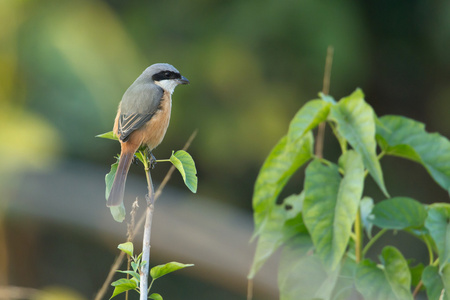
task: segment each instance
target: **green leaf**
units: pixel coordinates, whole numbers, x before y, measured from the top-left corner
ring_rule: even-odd
[[[349,257],[347,257],[343,260],[342,264],[338,279],[335,285],[333,292],[332,300],[339,300],[358,299],[362,299],[359,293],[356,289],[355,284],[355,277],[354,275],[356,271],[357,265],[355,261]]]
[[[318,160],[313,161],[307,168],[304,187],[305,191],[305,198],[303,208],[303,216],[305,224],[310,233],[318,255],[324,262],[326,266],[332,269],[336,267],[343,256],[346,250],[362,194],[364,177],[364,170],[362,161],[360,156],[356,151],[348,150],[339,160],[341,168],[345,171],[342,180],[336,165],[325,166]]]
[[[260,233],[258,240],[254,258],[248,277],[251,280],[267,260],[283,243],[299,233],[307,233],[306,227],[304,226],[301,214],[301,210],[304,198],[304,194],[302,193],[298,195],[292,195],[285,199],[282,205],[276,205],[271,211],[269,215],[268,220]]]
[[[198,179],[196,175],[197,173],[194,160],[192,158],[187,152],[183,150],[179,150],[171,155],[170,160],[173,164],[179,171],[184,181],[186,186],[195,194],[197,190],[197,185]]]
[[[109,139],[113,140],[117,140],[118,142],[118,137],[112,132],[114,131],[111,131],[109,132],[97,135],[94,137]]]
[[[105,183],[106,187],[105,191],[105,195],[106,201],[109,197],[110,191],[111,191],[115,176],[118,166],[119,161],[117,158],[116,162],[111,165],[111,167],[110,171],[105,177]]]
[[[132,269],[137,272],[139,264],[140,263],[133,262],[132,260],[131,265]]]
[[[113,217],[115,221],[120,223],[124,220],[126,215],[126,211],[124,206],[123,203],[119,206],[113,206],[109,207],[110,209],[111,214]]]
[[[358,265],[355,276],[356,286],[359,292],[363,295],[365,299],[376,300],[404,300],[413,299],[410,289],[411,283],[411,274],[410,274],[407,262],[399,251],[395,247],[387,246],[382,251],[381,258],[382,267],[378,267],[375,263],[368,259],[364,260]]]
[[[133,255],[133,243],[131,242],[127,242],[118,245],[118,249],[124,252],[128,255],[132,257]]]
[[[140,274],[137,273],[137,272],[129,270],[122,271],[120,270],[116,270],[116,272],[127,274],[128,274],[134,277],[139,283],[140,279]]]
[[[109,298],[111,299],[117,295],[121,293],[129,290],[133,290],[137,288],[137,285],[135,281],[126,279],[122,278],[124,279],[120,279],[111,283],[111,285],[115,287],[115,288],[111,297]]]
[[[361,219],[365,230],[369,238],[372,238],[372,230],[373,224],[369,221],[369,217],[371,214],[374,206],[374,202],[372,198],[368,197],[363,197],[363,198],[360,203],[360,207]]]
[[[255,228],[253,238],[259,235],[269,218],[272,209],[275,207],[278,196],[294,172],[309,160],[310,160],[313,154],[312,150],[313,140],[312,134],[309,132],[302,138],[288,145],[287,136],[283,137],[271,152],[265,161],[257,177],[254,190],[253,201]]]
[[[158,300],[163,300],[162,296],[160,294],[154,293],[150,295],[149,298],[149,299]]]
[[[446,203],[436,203],[429,206],[428,215],[425,222],[425,227],[427,228],[437,247],[439,255],[439,259],[440,269],[441,269],[450,263],[450,204]]]
[[[321,92],[320,91],[319,96],[320,98],[325,101],[331,104],[336,104],[336,100],[331,96],[323,93]]]
[[[434,266],[427,266],[424,270],[422,276],[422,280],[426,288],[426,292],[429,300],[450,300],[450,264],[447,265],[440,274],[438,267]],[[441,298],[442,292],[445,287],[445,291],[443,299]]]
[[[105,196],[106,200],[108,199],[114,180],[116,173],[119,161],[118,160],[113,164],[111,165],[111,169],[109,173],[105,176],[105,186],[106,184]],[[123,203],[119,206],[114,206],[110,207],[110,211],[115,221],[116,221],[121,223],[125,219],[126,213]]]
[[[437,133],[429,133],[425,131],[425,125],[412,119],[400,116],[385,116],[380,118],[377,127],[377,139],[381,147],[387,154],[401,157],[415,161],[423,165],[427,170],[435,181],[443,188],[450,193],[450,141]]]
[[[337,123],[337,132],[346,139],[356,152],[360,154],[366,167],[373,178],[385,195],[389,196],[385,186],[381,167],[376,154],[375,125],[375,114],[372,108],[364,100],[364,95],[360,89],[358,89],[349,96],[342,99],[335,105],[331,105],[329,119]]]
[[[319,99],[317,100],[312,100],[306,103],[297,113],[292,120],[289,127],[288,136],[288,143],[291,143],[304,136],[308,132],[313,129],[319,124],[324,121],[325,121],[329,113],[331,104]]]
[[[147,160],[144,152],[140,150],[138,150],[135,154],[136,158],[140,160],[138,161],[141,161],[142,164],[145,165],[146,161]]]
[[[419,228],[423,227],[427,214],[426,210],[423,204],[413,199],[405,197],[397,197],[385,200],[384,200],[376,204],[372,211],[372,215],[368,218],[373,224],[381,228],[392,229]]]
[[[278,273],[278,284],[280,291],[280,300],[303,300],[317,298],[324,293],[331,293],[337,279],[336,273],[332,273],[331,280],[328,280],[328,275],[321,262],[318,256],[310,253],[313,248],[313,245],[309,236],[305,234],[297,236],[286,244],[282,252]]]
[[[153,279],[154,280],[155,280],[167,274],[183,268],[194,266],[193,264],[184,264],[176,262],[170,262],[163,265],[159,265],[154,267],[150,270],[150,274]]]

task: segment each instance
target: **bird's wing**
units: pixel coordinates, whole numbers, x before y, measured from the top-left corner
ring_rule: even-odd
[[[155,113],[149,114],[142,114],[136,113],[138,114],[121,114],[119,118],[118,129],[118,131],[120,135],[120,140],[123,142],[127,141],[127,140],[132,132],[138,129],[151,119],[154,114]]]
[[[156,85],[142,84],[136,81],[125,93],[121,103],[121,113],[118,124],[118,131],[120,135],[120,140],[124,142],[127,140],[132,132],[142,127],[145,123],[149,121],[157,111],[160,104],[163,93],[162,89]]]

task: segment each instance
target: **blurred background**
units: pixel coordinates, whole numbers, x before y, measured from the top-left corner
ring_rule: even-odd
[[[118,143],[93,137],[111,130],[117,106],[124,92],[146,67],[157,62],[171,63],[191,81],[191,85],[179,87],[174,94],[171,123],[165,139],[154,153],[158,159],[168,158],[173,150],[181,149],[192,132],[198,128],[198,134],[189,150],[197,165],[199,181],[198,193],[193,195],[184,187],[179,173],[174,175],[157,203],[152,234],[152,265],[175,260],[197,265],[157,280],[153,289],[167,299],[245,299],[247,274],[253,254],[254,244],[249,244],[252,228],[251,197],[258,170],[273,146],[286,133],[291,118],[306,101],[316,98],[321,89],[327,46],[334,45],[334,54],[330,94],[338,99],[361,87],[378,115],[401,114],[425,123],[428,131],[450,135],[450,1],[401,0],[395,1],[268,0],[226,1],[14,0],[0,0],[0,286],[22,287],[0,290],[0,299],[92,299],[102,285],[118,251],[116,245],[126,240],[126,224],[115,223],[105,205],[104,178],[119,151]],[[409,196],[425,203],[448,201],[448,196],[417,164],[399,159],[385,157],[382,161],[387,188],[392,196]],[[277,299],[276,259],[270,261],[255,280],[255,299]],[[126,190],[127,211],[138,196],[143,210],[146,187],[142,166],[132,166]],[[396,236],[393,243],[405,251],[406,258],[426,259],[426,248],[408,247],[410,237]],[[340,148],[327,130],[325,157],[336,159]],[[288,184],[285,195],[302,190],[303,178],[299,173]],[[152,172],[156,186],[162,180],[170,166],[161,162]],[[384,198],[369,178],[366,193],[378,201]],[[103,299],[109,299],[111,288]]]

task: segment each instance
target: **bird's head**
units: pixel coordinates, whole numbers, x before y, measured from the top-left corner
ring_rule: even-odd
[[[151,78],[155,84],[159,86],[171,94],[172,94],[176,86],[182,84],[189,84],[189,80],[185,77],[181,75],[177,69],[171,65],[166,63],[158,63],[152,65],[145,70],[143,74],[144,75]]]

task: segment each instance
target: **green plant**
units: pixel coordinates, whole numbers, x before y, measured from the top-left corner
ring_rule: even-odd
[[[195,163],[191,156],[185,150],[179,150],[173,153],[169,159],[156,160],[156,162],[171,162],[179,171],[187,187],[195,194],[197,190],[198,179],[196,175],[196,170]],[[115,176],[118,165],[119,157],[116,157],[116,162],[111,165],[111,170],[105,177],[106,188],[105,193],[105,198],[108,199],[109,195]],[[121,206],[114,207],[110,207],[110,210],[113,217],[117,222],[121,222],[125,219],[126,211],[123,202]],[[136,152],[135,156],[143,165],[145,170],[149,171],[150,167],[149,164],[150,160],[147,156],[147,152],[144,146]],[[119,141],[112,131],[98,135],[96,137]],[[147,171],[145,175],[148,175]]]
[[[150,273],[152,279],[148,287],[149,266],[150,256],[150,240],[153,215],[156,198],[150,172],[152,166],[150,154],[145,147],[141,147],[134,155],[143,164],[146,176],[148,189],[148,194],[146,197],[147,206],[145,215],[138,224],[142,224],[145,219],[143,238],[143,248],[142,253],[137,256],[133,256],[133,246],[132,242],[135,232],[134,225],[134,212],[131,213],[131,221],[128,225],[128,243],[120,244],[118,248],[128,255],[129,259],[128,270],[119,272],[127,274],[127,278],[120,279],[110,284],[115,287],[112,297],[111,298],[125,291],[128,300],[128,290],[135,290],[140,293],[140,300],[148,298],[158,300],[162,300],[162,296],[154,293],[148,296],[149,292],[154,280],[166,274],[192,265],[173,262],[151,268]],[[176,152],[172,152],[170,159],[156,160],[156,162],[164,162],[169,161],[174,165],[165,177],[169,179],[173,168],[178,169],[187,187],[194,193],[196,193],[198,180],[196,174],[196,169],[195,164],[191,156],[184,150],[180,150]],[[117,157],[117,161],[111,166],[111,170],[105,177],[106,189],[105,198],[108,199],[117,170],[119,157]],[[106,280],[95,299],[101,299],[106,290],[106,286],[110,281],[112,277],[112,272],[116,270],[122,261],[124,256],[120,255],[116,260]],[[114,219],[118,222],[123,222],[126,215],[124,203],[117,207],[110,207],[111,213]],[[118,140],[112,131],[96,137]],[[189,146],[196,133],[195,131],[186,144],[185,149]],[[160,187],[166,183],[163,182]],[[132,278],[128,279],[131,274]],[[130,265],[133,270],[130,270]]]
[[[405,117],[391,115],[378,118],[369,104],[365,101],[363,92],[358,89],[353,93],[337,102],[331,97],[321,93],[320,98],[307,102],[297,113],[290,124],[288,132],[273,149],[262,166],[255,184],[253,202],[255,229],[253,238],[258,237],[254,260],[248,275],[249,281],[253,278],[264,263],[279,247],[283,247],[278,273],[278,281],[281,300],[298,299],[396,299],[400,300],[413,299],[421,289],[425,289],[429,299],[450,299],[450,203],[423,204],[409,197],[390,197],[385,185],[380,160],[387,155],[405,158],[421,164],[443,189],[450,192],[450,141],[439,134],[426,132],[423,124]],[[367,251],[388,230],[405,231],[424,243],[428,249],[429,261],[427,266],[420,265],[412,266],[397,247],[388,245],[383,248],[377,262],[366,257]],[[313,153],[314,140],[312,130],[323,121],[330,126],[339,143],[342,153],[336,164]],[[306,164],[303,190],[279,202],[278,197],[290,178],[298,169]],[[369,173],[387,199],[375,204],[371,197],[364,196],[364,180]],[[377,227],[381,230],[372,236],[372,227]],[[377,144],[380,150],[377,154]]]
[[[142,270],[147,262],[145,261],[141,261],[142,257],[142,253],[138,255],[133,255],[133,244],[129,241],[118,246],[119,249],[127,254],[131,259],[131,264],[132,270],[121,271],[119,270],[116,272],[124,273],[130,275],[132,279],[123,278],[113,282],[111,285],[114,286],[114,291],[110,299],[116,296],[121,293],[131,290],[135,290],[140,293],[140,274]],[[147,292],[149,299],[159,300],[163,299],[161,295],[156,293],[150,294],[150,290],[155,280],[167,274],[175,271],[181,269],[188,267],[193,266],[193,264],[184,264],[176,262],[171,262],[163,265],[159,265],[154,267],[150,270],[150,274],[152,279],[149,285]]]

